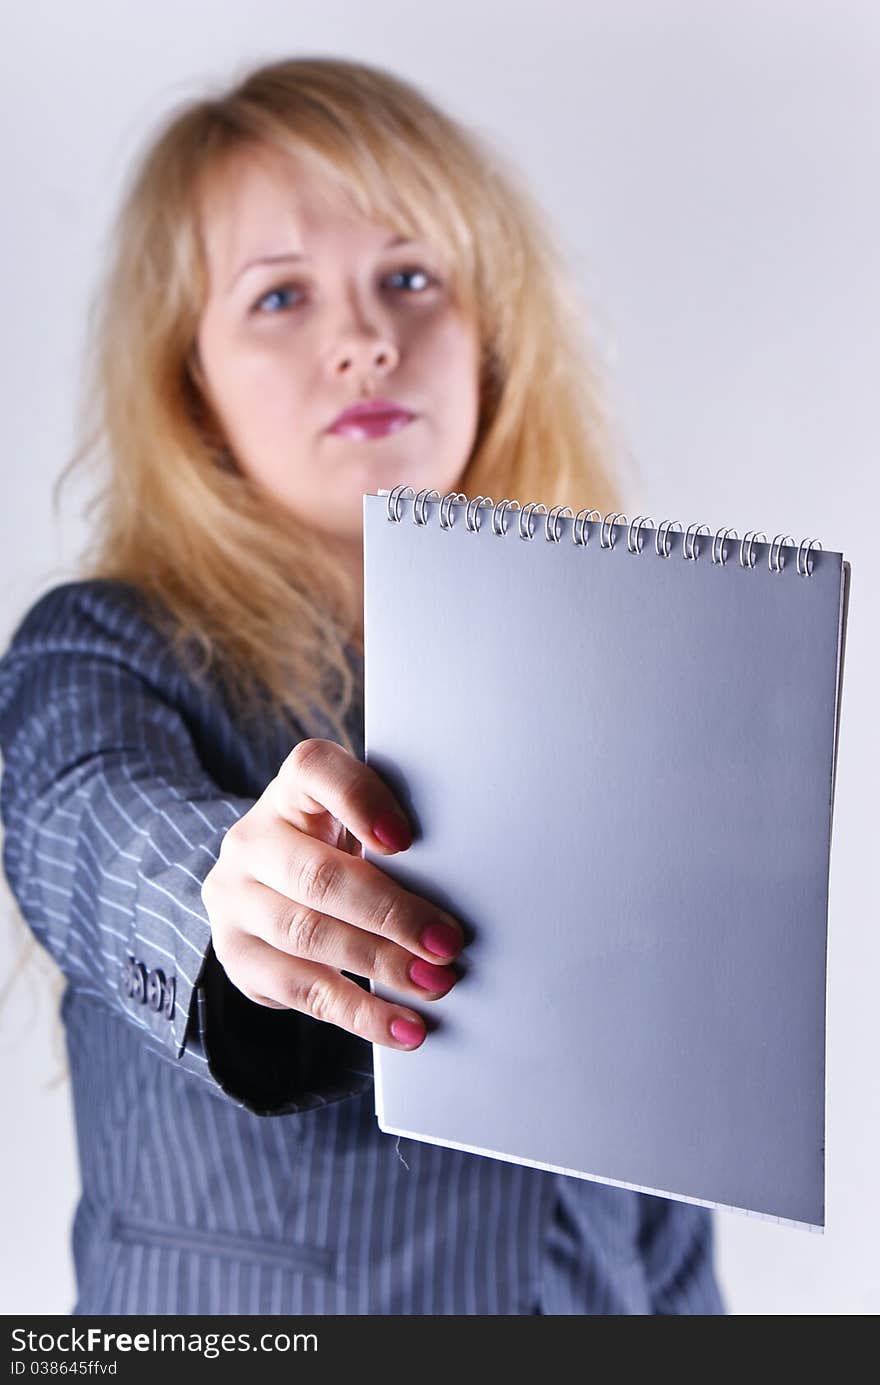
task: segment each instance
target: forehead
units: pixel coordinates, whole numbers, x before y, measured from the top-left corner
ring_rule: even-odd
[[[301,161],[262,151],[234,154],[204,177],[198,200],[199,222],[211,274],[228,277],[249,256],[287,251],[314,255],[337,240],[357,238],[369,246],[374,241],[378,247],[388,235],[389,225],[365,216],[344,189],[320,178]]]

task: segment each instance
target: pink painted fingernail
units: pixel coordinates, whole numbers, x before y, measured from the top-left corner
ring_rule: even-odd
[[[398,851],[407,850],[412,845],[412,835],[408,825],[401,816],[395,813],[385,813],[378,816],[371,826],[372,834],[384,845]]]
[[[425,949],[442,958],[448,959],[456,955],[461,949],[462,942],[460,933],[454,926],[440,922],[435,922],[428,926],[421,936],[421,944]]]
[[[432,964],[421,959],[417,959],[411,964],[408,975],[416,984],[430,992],[445,994],[456,983],[457,977],[451,968]]]
[[[425,1036],[426,1032],[423,1025],[398,1016],[390,1023],[390,1032],[396,1040],[409,1046],[415,1046],[421,1043]]]

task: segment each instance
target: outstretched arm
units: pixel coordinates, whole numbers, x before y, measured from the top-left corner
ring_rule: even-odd
[[[188,1070],[238,1105],[265,1115],[300,1111],[366,1090],[372,1080],[369,1044],[299,1012],[268,1009],[248,999],[230,983],[212,952],[210,926],[200,886],[217,857],[224,834],[255,800],[222,792],[200,760],[185,716],[174,694],[181,676],[163,640],[108,583],[72,583],[50,592],[29,611],[0,663],[0,741],[4,762],[0,794],[6,875],[29,927],[80,995],[111,1010],[164,1058]]]

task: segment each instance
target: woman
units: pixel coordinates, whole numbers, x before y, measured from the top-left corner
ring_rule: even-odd
[[[462,936],[456,920],[398,886],[360,852],[406,850],[409,829],[390,790],[363,761],[362,493],[397,484],[612,506],[598,391],[579,339],[575,296],[538,210],[491,150],[397,77],[353,62],[303,58],[262,67],[221,96],[182,107],[146,152],[126,193],[96,322],[88,444],[107,467],[93,557],[79,579],[49,591],[24,617],[0,666],[5,870],[29,926],[66,975],[63,1004],[83,1181],[73,1232],[78,1314],[199,1313],[721,1313],[708,1210],[380,1133],[374,1115],[370,1043],[413,1049],[426,1039],[420,1011],[454,986]],[[391,1004],[370,993],[369,978],[391,982],[413,1005]]]

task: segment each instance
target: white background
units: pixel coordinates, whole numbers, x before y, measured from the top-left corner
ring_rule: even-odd
[[[853,576],[833,840],[829,923],[827,1231],[814,1235],[731,1213],[717,1213],[719,1277],[734,1313],[866,1313],[880,1310],[876,1180],[880,1154],[876,1032],[878,957],[876,688],[878,457],[880,8],[864,1],[587,0],[446,0],[440,7],[395,3],[155,0],[147,7],[82,1],[8,7],[0,49],[4,215],[0,220],[3,504],[0,519],[0,630],[4,643],[23,610],[45,588],[70,574],[84,527],[72,493],[55,519],[50,485],[70,453],[85,311],[122,179],[135,146],[172,103],[260,62],[296,55],[338,55],[386,65],[492,138],[516,161],[559,227],[613,372],[616,412],[630,466],[625,509],[664,517],[819,538],[852,561]],[[15,982],[0,1013],[0,1054],[7,1133],[0,1145],[0,1312],[68,1312],[75,1301],[69,1233],[78,1187],[68,1081],[52,1084],[61,1055],[52,965],[41,954]],[[0,897],[0,976],[8,978],[24,934],[7,895]],[[719,674],[773,681],[774,668],[728,669],[719,648]]]

